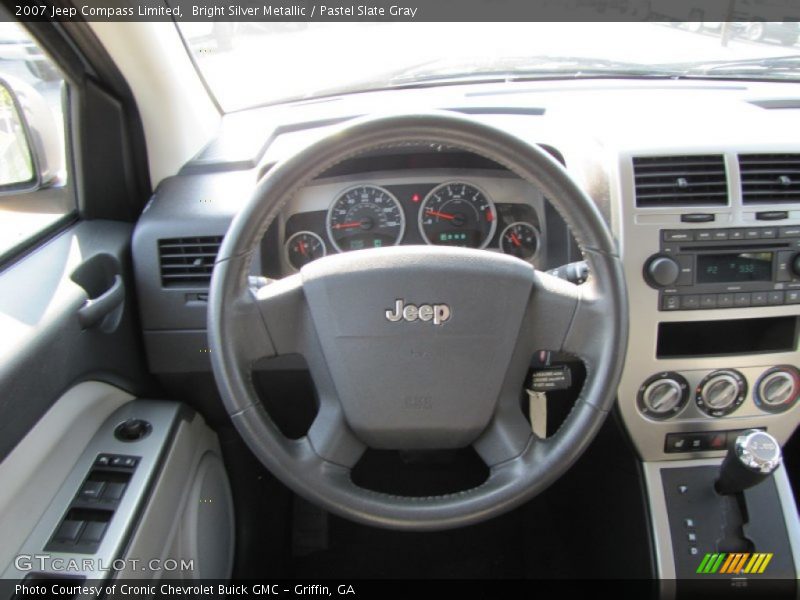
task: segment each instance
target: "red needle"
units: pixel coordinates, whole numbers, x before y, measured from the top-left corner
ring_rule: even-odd
[[[519,247],[521,246],[521,242],[515,233],[512,230],[511,235],[511,239],[515,246]]]
[[[299,245],[300,250],[303,255],[306,256],[307,256],[306,251],[306,247],[305,243],[301,241]]]
[[[358,222],[351,222],[349,223],[336,224],[332,227],[335,229],[340,229],[351,228],[360,227],[362,223]]]
[[[432,216],[436,216],[444,219],[451,220],[455,219],[455,216],[450,214],[444,213],[430,209],[425,209],[427,210],[427,214]]]

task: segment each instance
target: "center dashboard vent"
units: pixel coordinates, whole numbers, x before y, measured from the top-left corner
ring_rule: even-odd
[[[637,157],[633,159],[636,199],[636,206],[641,207],[651,207],[728,205],[728,191],[725,165],[723,155],[681,155],[679,156]]]
[[[196,286],[205,287],[209,285],[214,265],[222,240],[222,236],[208,236],[204,237],[194,237],[165,239],[159,240],[158,244],[162,286],[166,287],[187,286]]]
[[[754,204],[800,202],[800,154],[744,154],[739,156],[739,162],[742,184],[743,204]]]

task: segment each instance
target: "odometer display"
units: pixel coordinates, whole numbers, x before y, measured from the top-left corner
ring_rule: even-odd
[[[354,250],[396,245],[402,238],[405,227],[405,218],[401,207],[396,197],[383,188],[371,185],[360,185],[348,189],[338,196],[329,209],[326,221],[328,235],[334,247],[340,252]]]
[[[472,184],[460,182],[451,182],[437,186],[428,194],[420,207],[419,220],[419,229],[424,240],[429,244],[478,248],[483,248],[489,243],[495,232],[497,221],[496,209],[493,203],[482,191]]]

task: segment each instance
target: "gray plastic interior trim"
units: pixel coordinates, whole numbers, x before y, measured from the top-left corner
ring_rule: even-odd
[[[190,421],[183,420],[178,423],[173,440],[163,459],[163,467],[156,479],[147,505],[125,553],[125,557],[143,560],[161,559],[163,565],[167,559],[181,559],[194,560],[194,570],[160,571],[134,569],[132,563],[116,574],[115,578],[157,578],[161,575],[171,578],[196,579],[227,579],[230,575],[233,563],[234,537],[234,524],[232,496],[221,460],[221,453],[216,435],[196,413]],[[209,471],[216,480],[210,491],[205,483]]]
[[[44,570],[36,568],[36,572],[55,572],[67,574],[52,567],[54,559],[76,559],[81,568],[83,558],[93,558],[92,569],[77,571],[69,571],[69,575],[82,575],[89,579],[104,579],[108,577],[112,562],[121,556],[138,514],[146,500],[148,491],[154,476],[160,467],[163,452],[169,443],[180,415],[181,405],[174,402],[142,400],[134,400],[125,404],[108,417],[82,452],[30,535],[18,550],[17,555],[42,555],[50,557],[43,559]],[[44,549],[90,470],[97,456],[102,453],[137,456],[139,461],[122,499],[109,524],[99,548],[94,555],[48,552]],[[131,417],[149,421],[153,431],[144,439],[134,442],[121,442],[114,437],[114,430],[117,425]],[[28,573],[18,569],[13,559],[2,574],[4,579],[21,579]]]

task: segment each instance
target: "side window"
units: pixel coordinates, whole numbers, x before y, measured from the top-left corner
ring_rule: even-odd
[[[21,24],[0,20],[0,260],[7,257],[36,238],[40,234],[54,227],[76,208],[67,170],[63,100],[64,78],[57,67]]]

